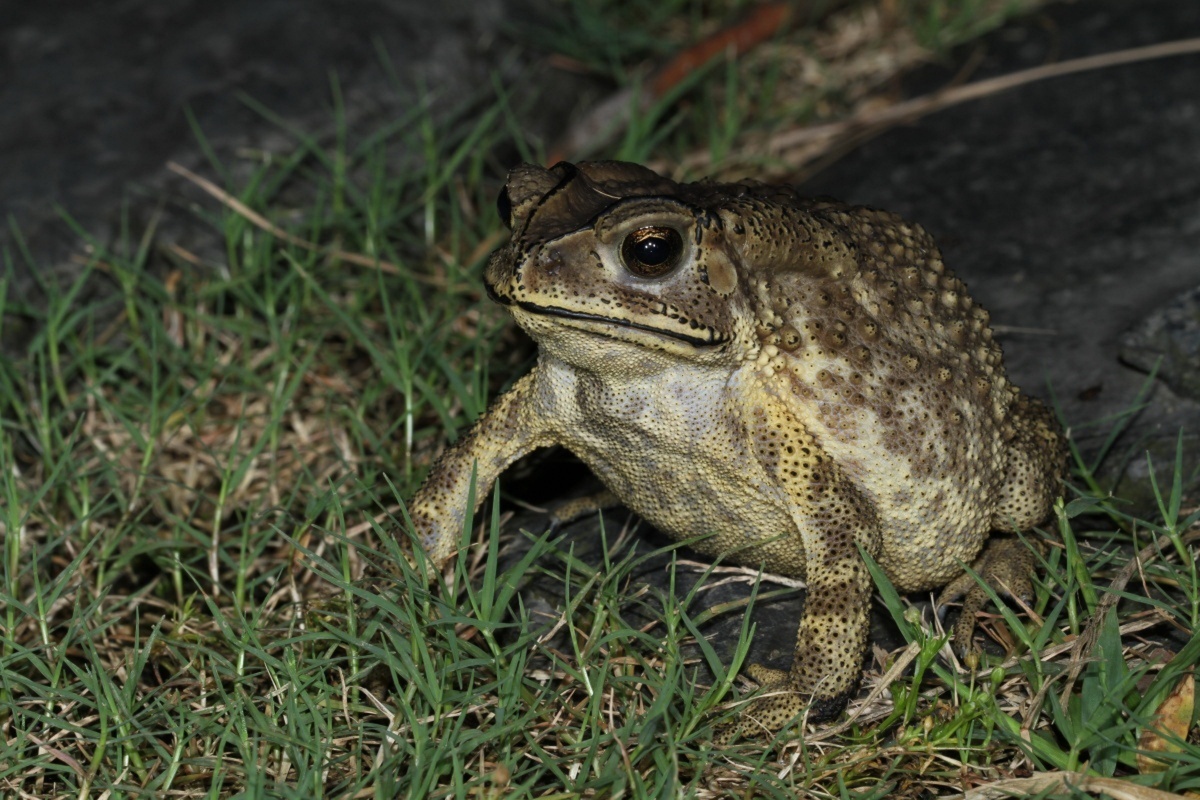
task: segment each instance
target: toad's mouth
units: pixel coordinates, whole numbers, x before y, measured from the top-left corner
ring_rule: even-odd
[[[524,301],[516,301],[515,305],[525,311],[536,314],[581,322],[590,324],[575,326],[586,330],[590,329],[601,335],[607,335],[602,331],[594,330],[595,325],[612,326],[631,329],[678,340],[695,347],[709,348],[725,345],[729,338],[712,329],[698,328],[688,332],[653,326],[631,320],[597,315],[556,306],[543,306]]]
[[[497,290],[492,281],[485,278],[485,290],[491,300],[505,306],[515,306],[529,313],[585,323],[571,327],[613,339],[612,334],[598,328],[602,326],[610,328],[626,328],[676,340],[698,348],[709,348],[725,346],[730,340],[730,336],[681,318],[673,317],[679,324],[692,326],[686,331],[654,326],[627,319],[599,315],[552,305],[539,305],[527,300],[518,300]]]

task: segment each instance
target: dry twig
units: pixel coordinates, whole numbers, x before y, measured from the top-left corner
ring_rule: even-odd
[[[963,85],[954,86],[882,108],[870,107],[842,121],[793,129],[769,137],[765,146],[766,152],[794,168],[807,164],[826,154],[835,146],[843,147],[848,138],[858,144],[895,125],[912,121],[947,108],[1043,80],[1168,57],[1200,53],[1200,38],[1191,38],[1080,58],[1036,67]],[[699,151],[684,160],[682,166],[688,169],[698,169],[712,165],[707,151]]]

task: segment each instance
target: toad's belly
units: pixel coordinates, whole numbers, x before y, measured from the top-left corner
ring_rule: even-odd
[[[582,459],[623,503],[674,539],[708,536],[693,545],[702,552],[747,565],[765,564],[769,570],[796,576],[804,575],[804,550],[786,493],[767,473],[751,451],[749,437],[728,383],[699,372],[661,379],[652,389],[633,382],[616,388],[608,381],[573,373],[548,381],[543,400],[549,408],[548,415],[562,422],[555,439]]]
[[[578,455],[622,502],[664,533],[677,540],[705,536],[691,545],[702,553],[747,566],[764,565],[768,570],[802,578],[805,574],[803,546],[782,491],[768,481],[761,467],[751,459],[742,460],[736,447],[718,453],[689,450],[666,451],[647,442],[646,447],[628,442],[614,452],[595,447],[593,443],[566,442],[566,446]]]

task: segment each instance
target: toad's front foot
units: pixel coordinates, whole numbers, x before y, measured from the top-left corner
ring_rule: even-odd
[[[832,720],[843,712],[853,691],[845,691],[832,695],[826,695],[801,687],[792,673],[755,664],[748,667],[749,674],[762,688],[762,693],[742,707],[736,721],[719,727],[714,736],[714,744],[721,746],[732,740],[735,736],[750,737],[764,734],[773,736],[807,711],[806,721],[814,723]]]

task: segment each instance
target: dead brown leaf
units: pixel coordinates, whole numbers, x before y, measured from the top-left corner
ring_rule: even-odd
[[[1195,683],[1194,674],[1190,672],[1183,676],[1157,709],[1149,726],[1142,731],[1139,737],[1138,769],[1142,774],[1160,773],[1168,766],[1168,762],[1152,755],[1152,753],[1178,753],[1182,751],[1181,743],[1186,741],[1194,711]]]

